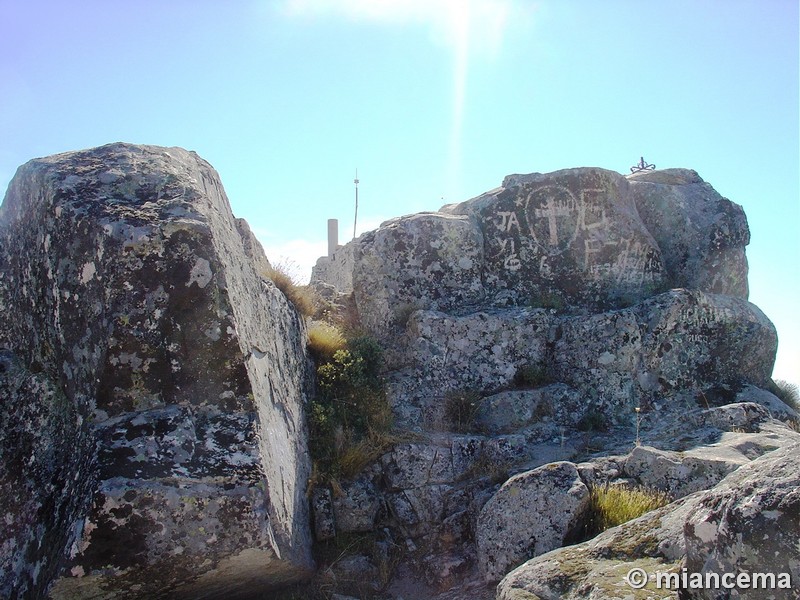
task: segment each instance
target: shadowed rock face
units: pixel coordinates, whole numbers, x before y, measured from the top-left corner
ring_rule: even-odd
[[[2,569],[0,591],[40,597],[61,563],[67,567],[51,589],[51,597],[234,597],[302,576],[312,566],[305,488],[309,467],[302,407],[310,381],[302,321],[277,289],[258,275],[267,260],[244,222],[234,218],[216,172],[195,154],[180,149],[115,144],[91,150],[34,160],[19,168],[0,211],[0,345],[13,352],[2,385],[5,405],[23,404],[30,424],[4,423],[2,489],[33,487],[44,472],[5,460],[21,436],[29,441],[30,455],[48,457],[43,464],[55,487],[68,486],[74,493],[30,498],[31,507],[11,502],[2,540],[11,564],[27,562],[29,571]],[[22,526],[34,507],[51,546],[37,551]],[[67,433],[50,437],[39,436],[36,428]],[[52,387],[52,393],[32,394],[33,385]]]

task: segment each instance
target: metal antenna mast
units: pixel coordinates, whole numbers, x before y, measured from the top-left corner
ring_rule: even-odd
[[[356,173],[354,181],[355,187],[355,216],[354,221],[353,238],[357,237],[356,236],[356,229],[358,210],[358,187],[359,181],[357,173],[357,168]]]

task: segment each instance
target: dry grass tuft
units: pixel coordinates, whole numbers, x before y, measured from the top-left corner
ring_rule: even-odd
[[[309,349],[317,361],[330,360],[336,351],[343,350],[348,346],[344,336],[338,327],[324,322],[314,322],[310,327],[308,333],[308,343]]]
[[[791,408],[797,411],[800,411],[800,389],[797,384],[796,384],[782,380],[774,380],[772,388],[770,391]]]
[[[282,263],[276,263],[265,272],[262,275],[272,281],[276,286],[293,305],[302,316],[308,317],[314,314],[316,310],[317,301],[314,293],[309,286],[301,285],[297,283],[296,277],[292,275],[292,266]]]
[[[665,505],[671,501],[669,495],[661,491],[640,487],[631,487],[620,485],[606,485],[592,488],[590,492],[590,503],[589,514],[586,525],[590,538],[601,532],[636,518],[650,511]]]

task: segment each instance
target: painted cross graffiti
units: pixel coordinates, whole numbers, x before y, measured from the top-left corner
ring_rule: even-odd
[[[554,196],[549,196],[544,208],[534,210],[535,216],[542,219],[547,219],[549,232],[549,244],[554,247],[559,245],[557,222],[557,218],[570,216],[572,210],[567,206],[561,203],[556,203]]]

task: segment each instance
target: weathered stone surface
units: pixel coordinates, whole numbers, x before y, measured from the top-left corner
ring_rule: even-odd
[[[789,600],[797,597],[797,583],[800,578],[800,446],[796,444],[773,452],[735,472],[703,497],[687,520],[684,529],[686,541],[686,567],[691,573],[716,574],[721,577],[726,573],[753,573],[790,574],[790,581],[777,589],[765,587],[752,591],[753,597],[766,597]],[[691,590],[689,597],[711,600],[716,597],[714,590]]]
[[[669,279],[669,287],[681,287],[747,298],[748,294],[746,246],[751,238],[745,214],[740,206],[721,196],[695,172],[687,169],[669,169],[655,172],[642,172],[628,176],[632,196],[642,220],[660,247]]]
[[[758,308],[742,299],[687,290],[673,290],[630,308],[586,317],[567,317],[561,321],[552,354],[552,376],[604,403],[618,405],[638,400],[647,403],[680,390],[698,390],[728,384],[737,387],[748,384],[764,387],[769,380],[777,348],[777,336],[774,326]]]
[[[663,286],[665,274],[660,250],[639,218],[625,178],[614,172],[593,168],[577,168],[547,174],[511,175],[505,178],[501,188],[469,201],[442,209],[446,213],[471,215],[479,221],[485,241],[484,281],[487,293],[495,304],[538,305],[544,298],[555,297],[569,305],[598,307],[645,298]]]
[[[66,457],[57,470],[97,462],[97,469],[79,468],[74,473],[82,492],[73,505],[47,505],[39,523],[60,522],[61,529],[42,532],[53,539],[53,556],[69,553],[66,571],[50,592],[56,598],[154,597],[165,594],[190,597],[234,597],[302,576],[311,565],[306,486],[309,469],[302,404],[309,388],[303,324],[280,292],[257,274],[268,262],[244,223],[234,220],[217,173],[198,156],[180,149],[116,144],[34,160],[18,169],[0,212],[0,345],[13,350],[24,364],[49,376],[73,413],[99,444],[96,458],[76,425],[76,438],[55,438],[46,450]],[[62,426],[46,398],[33,407],[54,428]],[[65,531],[77,531],[80,538],[67,548]],[[91,511],[78,516],[76,505],[92,501]],[[62,509],[58,520],[48,514]]]
[[[422,308],[447,311],[461,306],[478,304],[484,297],[481,273],[483,262],[484,244],[480,231],[469,217],[429,213],[422,213],[388,221],[375,231],[364,234],[356,241],[353,285],[356,302],[364,327],[384,338],[390,325],[403,322],[413,310]]]
[[[758,308],[742,299],[687,290],[672,290],[629,308],[593,315],[568,316],[541,309],[514,309],[485,311],[459,316],[430,311],[416,311],[409,320],[404,351],[394,353],[389,380],[389,398],[399,422],[408,427],[427,429],[448,428],[444,418],[448,394],[468,389],[489,396],[515,386],[516,374],[530,368],[541,370],[543,383],[557,381],[571,389],[557,402],[537,403],[539,418],[549,413],[561,424],[576,423],[589,409],[604,412],[609,419],[628,419],[634,407],[663,405],[675,393],[696,392],[701,403],[710,388],[768,385],[777,347],[777,336],[773,325]],[[478,418],[491,428],[529,421],[524,403],[545,391],[520,395],[520,403],[506,406],[511,412]]]
[[[310,281],[312,285],[322,282],[334,286],[339,293],[350,294],[353,290],[353,275],[355,264],[355,244],[351,243],[340,247],[329,257],[327,256],[320,257],[312,269]]]
[[[320,259],[313,278],[335,285],[344,293],[353,289],[364,324],[376,334],[384,337],[392,324],[402,323],[412,309],[456,311],[478,306],[565,306],[595,310],[631,305],[672,286],[747,297],[745,248],[750,238],[742,208],[721,197],[693,171],[675,169],[626,177],[598,168],[578,168],[546,174],[512,175],[505,178],[501,187],[466,202],[445,206],[437,213],[423,213],[394,219],[339,249],[333,257]]]
[[[575,527],[588,505],[588,489],[582,481],[574,464],[560,461],[515,476],[508,480],[483,508],[478,518],[476,529],[476,537],[479,565],[487,581],[497,581],[518,564],[531,557],[543,554],[561,546],[567,536]]]
[[[736,394],[736,403],[754,403],[762,406],[766,408],[772,417],[782,420],[793,420],[800,421],[800,413],[789,406],[772,393],[753,385],[747,385]]]
[[[94,480],[93,442],[87,422],[72,403],[65,397],[59,385],[42,372],[33,373],[26,369],[18,357],[7,351],[0,352],[0,496],[0,598],[43,598],[43,593],[62,565],[63,549],[71,545],[79,534],[79,523],[88,506]]]
[[[407,348],[391,366],[397,368],[388,378],[389,398],[401,422],[408,426],[419,426],[427,429],[446,428],[444,408],[447,394],[464,390],[492,391],[505,388],[512,384],[517,371],[521,368],[543,366],[546,356],[546,346],[553,317],[544,309],[513,309],[508,311],[483,311],[458,317],[432,311],[417,311],[409,318]]]
[[[546,598],[610,600],[620,598],[647,600],[651,598],[679,598],[676,589],[657,589],[656,573],[679,572],[685,567],[688,575],[710,573],[789,573],[793,582],[797,581],[800,564],[800,549],[797,544],[800,521],[800,498],[797,491],[800,480],[800,445],[794,442],[759,457],[731,473],[710,490],[700,491],[605,532],[588,542],[559,549],[534,558],[508,574],[498,585],[496,599]],[[635,591],[623,579],[632,567],[644,569],[650,578],[646,587]],[[796,587],[780,590],[751,590],[752,598],[796,598]],[[680,597],[713,599],[717,590],[683,590]]]
[[[367,471],[352,481],[343,483],[339,494],[333,494],[333,509],[337,532],[365,532],[373,530],[381,505],[381,499],[372,479],[380,475],[380,469],[374,467],[371,471]]]
[[[314,534],[317,541],[322,541],[330,539],[336,535],[336,529],[331,489],[318,486],[312,492],[311,504],[314,528]]]
[[[585,411],[586,405],[581,394],[563,384],[553,384],[534,389],[511,390],[498,393],[484,398],[477,411],[474,422],[478,428],[491,434],[515,432],[526,426],[550,417],[558,424],[576,425]]]

